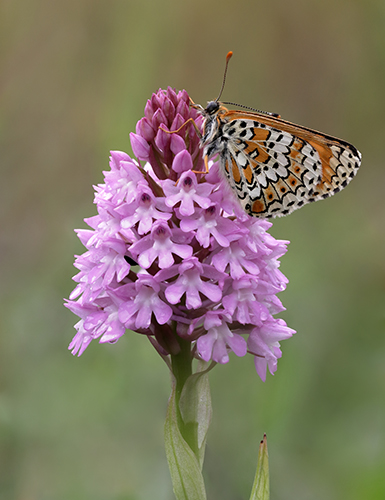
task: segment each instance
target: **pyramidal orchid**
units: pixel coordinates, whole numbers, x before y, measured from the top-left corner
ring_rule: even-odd
[[[86,249],[85,253],[76,257],[75,266],[79,271],[74,278],[77,285],[65,305],[80,318],[75,327],[77,332],[70,345],[73,354],[81,355],[93,339],[114,344],[122,335],[144,334],[169,365],[176,380],[174,404],[169,406],[169,422],[177,421],[180,430],[169,428],[171,441],[177,439],[172,433],[180,432],[184,442],[194,451],[199,468],[203,459],[202,449],[204,438],[189,435],[183,420],[192,407],[182,403],[186,401],[187,381],[193,375],[191,363],[195,357],[201,364],[200,373],[205,373],[207,363],[227,363],[232,356],[252,356],[259,376],[264,382],[267,370],[272,374],[277,370],[277,361],[281,356],[280,341],[291,337],[294,331],[275,315],[284,309],[276,294],[286,289],[287,279],[279,269],[279,259],[286,251],[288,242],[274,239],[268,232],[272,224],[265,220],[251,217],[243,211],[215,162],[209,161],[210,171],[206,174],[197,129],[201,131],[203,118],[190,103],[189,94],[168,89],[152,95],[145,108],[145,116],[137,123],[136,132],[130,135],[135,159],[123,152],[111,151],[110,170],[104,173],[104,183],[95,187],[96,215],[85,220],[91,229],[76,231]],[[173,476],[174,490],[178,498],[176,480]],[[168,450],[169,463],[175,459]]]
[[[146,334],[159,351],[166,356],[179,347],[177,342],[170,342],[170,334],[191,342],[195,357],[227,364],[231,350],[236,356],[252,355],[258,375],[265,381],[267,368],[274,374],[281,353],[279,343],[294,333],[283,321],[273,316],[284,309],[276,294],[286,288],[287,280],[279,269],[279,259],[286,251],[287,242],[274,239],[267,231],[272,223],[244,214],[215,163],[211,163],[209,175],[205,173],[198,135],[191,124],[174,134],[167,134],[165,130],[175,131],[191,117],[200,129],[203,119],[189,104],[189,94],[168,88],[153,95],[146,105],[145,116],[138,122],[135,133],[131,133],[131,144],[137,160],[122,152],[111,151],[110,171],[104,173],[106,182],[95,187],[95,203],[99,214],[85,220],[93,230],[77,230],[78,236],[88,251],[76,258],[75,265],[80,272],[73,278],[78,284],[65,305],[81,318],[76,327],[77,333],[70,345],[73,354],[82,354],[93,338],[102,342],[115,342],[129,329]]]

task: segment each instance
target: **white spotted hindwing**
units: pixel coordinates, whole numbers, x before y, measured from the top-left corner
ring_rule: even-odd
[[[205,156],[210,157],[219,153],[221,167],[245,211],[253,216],[266,218],[286,215],[307,203],[326,198],[338,192],[346,186],[355,175],[360,165],[361,155],[354,146],[344,141],[301,126],[296,125],[271,115],[255,112],[229,111],[219,103],[215,113],[204,112],[205,120],[202,142]]]

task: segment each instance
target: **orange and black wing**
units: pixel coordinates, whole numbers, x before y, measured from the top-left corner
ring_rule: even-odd
[[[344,188],[356,174],[361,162],[361,155],[355,147],[344,141],[272,116],[257,113],[229,111],[223,116],[224,122],[221,132],[226,139],[226,146],[221,155],[221,163],[230,184],[236,193],[245,211],[251,215],[261,217],[270,217],[286,215],[308,203],[329,197]]]

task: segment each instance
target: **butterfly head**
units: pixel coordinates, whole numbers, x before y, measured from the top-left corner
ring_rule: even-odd
[[[213,115],[217,113],[220,107],[220,103],[216,100],[214,101],[210,101],[204,110],[206,114],[211,115]]]
[[[213,100],[208,102],[206,107],[205,108],[202,106],[198,104],[193,103],[191,106],[196,109],[200,114],[204,116],[206,120],[212,119],[213,118],[221,112],[226,111],[226,109],[223,105],[222,103],[217,100]]]

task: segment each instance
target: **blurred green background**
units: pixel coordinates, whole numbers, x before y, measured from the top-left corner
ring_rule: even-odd
[[[234,50],[223,99],[279,113],[284,118],[351,141],[363,154],[363,164],[357,177],[347,189],[334,198],[307,207],[273,224],[272,235],[292,241],[281,267],[291,283],[280,297],[287,309],[282,317],[299,333],[282,343],[283,353],[275,376],[262,383],[256,374],[251,357],[235,358],[211,372],[214,415],[208,441],[205,470],[209,499],[240,500],[249,498],[260,438],[267,432],[270,457],[272,500],[385,499],[385,247],[384,243],[385,0],[158,1],[154,0],[0,0],[1,179],[0,446],[0,499],[15,500],[165,500],[173,497],[163,445],[163,426],[170,385],[167,369],[144,336],[126,335],[114,346],[92,343],[80,359],[67,352],[76,318],[61,305],[73,287],[73,254],[84,252],[72,229],[86,226],[81,219],[95,214],[92,185],[101,182],[111,148],[131,152],[128,138],[153,91],[166,87],[185,88],[196,102],[204,104],[218,95],[227,50]]]

